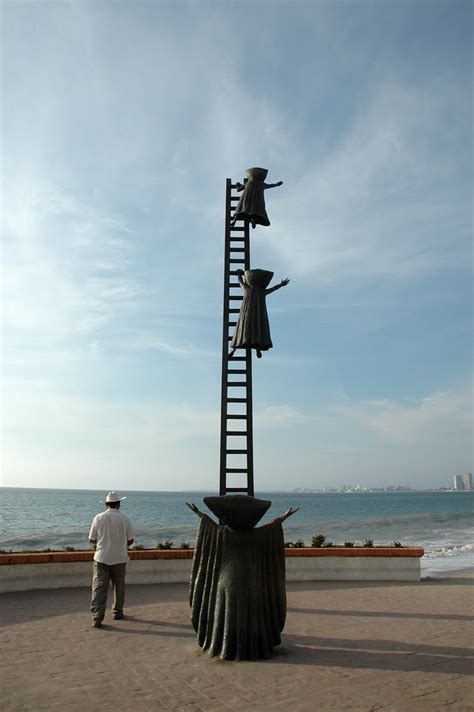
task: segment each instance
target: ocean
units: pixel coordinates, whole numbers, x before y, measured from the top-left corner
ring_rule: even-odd
[[[301,540],[309,545],[314,534],[323,533],[333,544],[341,544],[348,540],[359,542],[372,539],[375,545],[390,544],[397,540],[404,545],[420,545],[426,549],[422,562],[422,576],[434,576],[457,570],[474,570],[474,521],[473,516],[474,492],[412,492],[326,493],[260,492],[255,495],[272,501],[272,506],[261,524],[281,514],[291,506],[301,509],[284,523],[285,541]],[[0,550],[11,551],[74,548],[87,550],[89,529],[93,516],[104,509],[98,501],[105,498],[105,491],[50,489],[0,488]],[[121,508],[130,518],[134,527],[136,544],[153,547],[160,541],[171,539],[175,545],[194,542],[198,519],[184,504],[189,500],[205,511],[203,497],[217,492],[160,492],[120,491],[120,496],[127,496]]]

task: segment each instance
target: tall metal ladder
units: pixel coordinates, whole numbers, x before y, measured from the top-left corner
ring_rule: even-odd
[[[247,221],[238,221],[235,226],[231,225],[232,214],[239,199],[239,194],[230,178],[226,180],[226,188],[224,283],[222,357],[221,410],[220,469],[219,494],[240,493],[254,496],[253,431],[252,402],[252,356],[251,349],[237,350],[233,356],[229,359],[230,345],[243,297],[236,273],[237,269],[250,270],[249,225]],[[228,479],[229,474],[231,479],[238,476],[239,482],[229,484]],[[236,456],[239,461],[235,463]]]

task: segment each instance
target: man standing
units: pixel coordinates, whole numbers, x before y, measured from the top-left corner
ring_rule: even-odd
[[[89,539],[96,547],[94,558],[94,571],[93,576],[91,609],[94,627],[101,628],[106,608],[107,590],[111,581],[114,593],[114,602],[113,609],[114,619],[122,619],[124,601],[126,564],[129,559],[127,550],[134,540],[133,530],[130,521],[127,516],[120,512],[120,504],[126,497],[119,498],[117,494],[112,491],[107,494],[105,501],[106,511],[95,516],[89,534]]]

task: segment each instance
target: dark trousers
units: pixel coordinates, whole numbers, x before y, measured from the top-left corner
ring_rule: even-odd
[[[125,588],[125,583],[126,563],[111,565],[104,564],[100,562],[94,561],[91,608],[92,616],[94,620],[102,621],[105,615],[107,598],[107,594],[109,583],[113,584],[114,600],[113,610],[114,614],[121,614],[123,611]]]

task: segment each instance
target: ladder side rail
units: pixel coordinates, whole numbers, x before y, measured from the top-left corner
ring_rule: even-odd
[[[231,209],[231,199],[232,181],[228,178],[226,182],[225,236],[224,263],[224,284],[223,307],[222,356],[221,397],[221,420],[220,453],[219,495],[223,496],[226,492],[226,449],[227,437],[226,433],[227,427],[227,382],[228,378],[227,374],[229,345],[228,340],[229,304],[229,293],[228,284],[230,276],[230,231]]]
[[[247,418],[246,426],[247,430],[246,446],[247,444],[247,485],[248,495],[254,496],[254,473],[253,450],[253,405],[252,382],[252,348],[246,349],[246,364],[247,396],[246,412]],[[245,269],[250,270],[250,250],[249,227],[249,222],[245,221],[244,243],[245,253]]]

